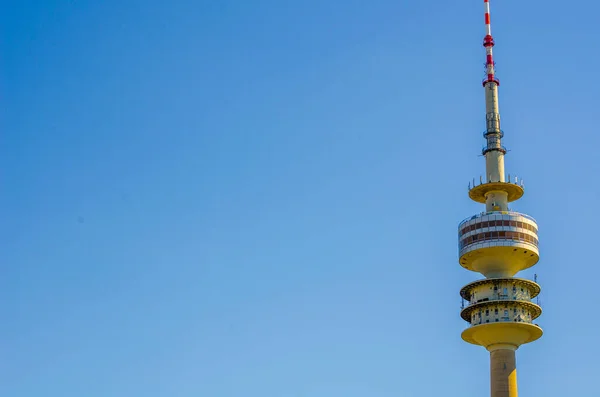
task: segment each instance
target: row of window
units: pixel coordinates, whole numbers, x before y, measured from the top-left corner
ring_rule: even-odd
[[[537,234],[537,228],[531,224],[519,221],[505,220],[493,220],[481,222],[462,228],[459,235],[463,235],[471,231],[477,230],[482,228],[491,227],[498,227],[502,226],[511,227],[523,228],[533,232]]]
[[[486,301],[492,299],[499,299],[508,295],[509,290],[508,287],[503,287],[501,291],[499,293],[499,289],[497,285],[494,285],[493,288],[494,294],[491,296],[485,297],[479,300],[477,300],[477,302],[482,301]],[[512,292],[515,296],[514,299],[516,299],[517,289],[516,285],[512,285]],[[473,301],[475,297],[477,290],[475,290],[470,294],[470,298],[472,302]],[[524,288],[521,287],[520,290],[521,294],[525,292]],[[490,285],[490,290],[492,290],[492,288]]]
[[[514,308],[513,310],[513,314],[515,315],[519,313],[528,315],[529,313],[525,311],[525,310],[521,308],[521,309]],[[482,310],[480,310],[476,313],[471,314],[472,315],[473,320],[477,314],[478,318],[482,316]],[[504,309],[504,316],[508,316],[509,315],[509,311],[508,309]],[[486,309],[485,312],[485,316],[489,316],[490,312],[490,309]],[[494,314],[497,315],[499,314],[499,310],[500,309],[496,308],[494,310]]]
[[[537,246],[538,244],[538,239],[528,234],[516,232],[506,231],[499,231],[497,232],[489,232],[476,234],[464,239],[460,240],[459,245],[459,249],[463,249],[464,247],[473,243],[483,242],[490,240],[506,240],[521,241],[531,243]]]
[[[502,319],[504,323],[505,322],[511,322],[509,321],[518,322],[522,322],[529,323],[531,322],[524,319],[518,318],[513,319],[515,320],[511,320],[507,317],[506,317]],[[482,319],[478,319],[480,320],[474,324],[473,323],[473,322],[470,324],[474,325],[478,325],[482,324]],[[485,323],[489,323],[490,321],[491,320],[487,319],[486,318]],[[496,317],[495,322],[499,322],[499,319],[497,318]]]
[[[503,293],[505,296],[508,292],[508,288],[507,287],[503,287]],[[513,293],[516,293],[517,289],[516,285],[513,285],[512,288]],[[496,285],[493,286],[493,291],[498,291],[498,286]],[[522,288],[519,289],[521,290],[519,291],[524,292],[524,289]],[[492,289],[492,287],[489,288]]]
[[[520,322],[532,322],[532,316],[530,312],[522,308],[512,308],[513,321]],[[481,309],[477,312],[473,312],[471,315],[471,323],[477,323],[481,324],[484,316],[482,316],[483,312]],[[511,321],[509,315],[509,309],[505,307],[502,314],[500,318],[503,321]],[[491,313],[491,309],[485,309],[485,322],[487,323],[491,322],[489,318]],[[494,309],[495,321],[498,322],[499,308]]]

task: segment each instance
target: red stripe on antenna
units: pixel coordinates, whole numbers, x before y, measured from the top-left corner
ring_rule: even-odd
[[[485,24],[488,25],[490,24],[490,17],[489,13],[485,13]]]

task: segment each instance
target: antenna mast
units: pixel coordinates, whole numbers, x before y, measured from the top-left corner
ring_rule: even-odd
[[[493,57],[493,48],[495,44],[491,30],[490,4],[488,0],[484,0],[484,17],[486,33],[483,42],[486,52],[486,77],[482,82],[485,91],[486,113],[486,130],[483,135],[486,139],[486,145],[481,152],[486,157],[486,182],[505,182],[504,161],[504,157],[506,150],[502,145],[501,140],[503,136],[503,132],[500,127],[500,119],[498,99],[498,88],[500,84],[499,80],[495,77],[495,63]],[[493,203],[488,203],[489,207],[496,207],[500,210],[504,211],[508,210],[508,198],[506,193],[500,192],[496,196]],[[496,208],[488,208],[489,211]]]

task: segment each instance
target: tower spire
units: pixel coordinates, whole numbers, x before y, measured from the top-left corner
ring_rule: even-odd
[[[483,149],[482,153],[486,159],[486,182],[505,182],[504,157],[506,150],[502,145],[502,141],[503,133],[500,127],[500,119],[498,99],[498,88],[500,84],[499,80],[495,77],[495,63],[493,57],[493,48],[495,44],[491,31],[490,3],[489,0],[484,0],[484,18],[486,34],[483,41],[483,45],[486,51],[486,77],[482,82],[484,87],[486,108],[486,131],[483,133],[486,140],[486,145]],[[508,210],[506,197],[500,197],[497,201],[498,206],[504,210]]]
[[[488,76],[488,81],[494,81],[494,64],[493,59],[492,48],[494,44],[493,38],[491,32],[491,26],[490,9],[489,0],[484,0],[484,4],[485,10],[484,18],[486,30],[486,35],[484,39],[484,47],[486,47],[486,53],[487,57],[486,62],[486,68]]]

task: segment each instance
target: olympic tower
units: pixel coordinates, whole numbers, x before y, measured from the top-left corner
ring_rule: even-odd
[[[474,201],[485,205],[485,211],[461,222],[458,227],[459,243],[459,264],[468,270],[480,273],[486,278],[468,284],[459,291],[463,301],[461,317],[470,324],[462,333],[462,338],[467,342],[485,347],[490,353],[491,397],[518,397],[515,352],[522,345],[539,339],[542,335],[542,329],[532,322],[542,313],[540,306],[532,301],[540,292],[540,286],[535,282],[514,276],[519,272],[535,265],[539,260],[537,223],[531,216],[510,210],[508,205],[522,197],[524,190],[522,181],[517,178],[505,175],[504,160],[506,149],[502,144],[503,132],[500,127],[500,118],[498,102],[498,88],[500,83],[496,76],[492,50],[495,44],[491,33],[489,0],[484,0],[486,33],[483,42],[486,53],[486,76],[482,83],[485,94],[486,118],[486,129],[483,134],[486,144],[482,151],[486,164],[486,175],[469,183],[469,197]]]

